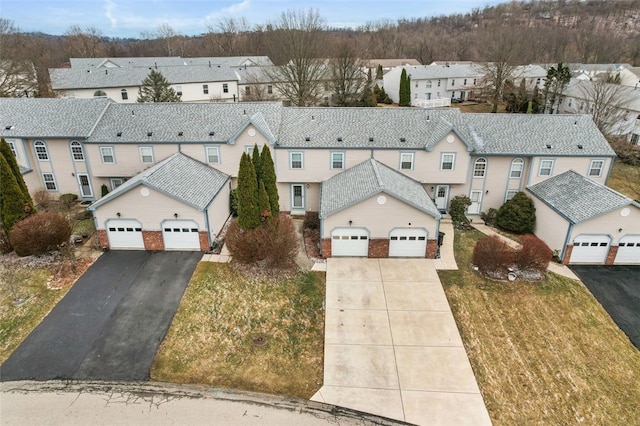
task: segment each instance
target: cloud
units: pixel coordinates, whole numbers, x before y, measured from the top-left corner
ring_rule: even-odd
[[[110,0],[106,0],[104,10],[105,8],[105,15],[108,20],[109,20],[111,28],[115,29],[118,25],[118,21],[115,17],[113,12],[117,9],[117,5],[114,1]]]
[[[241,2],[233,4],[227,7],[217,10],[211,12],[205,17],[205,21],[217,20],[221,18],[226,16],[233,15],[249,10],[251,4],[251,0],[242,0]]]

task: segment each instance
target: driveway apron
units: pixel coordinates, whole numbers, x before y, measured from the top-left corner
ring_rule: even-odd
[[[166,333],[188,282],[202,254],[197,252],[170,252],[112,251],[102,255],[75,284],[69,292],[42,322],[12,354],[0,368],[0,380],[5,381],[21,380],[80,379],[113,380],[147,380],[152,362],[158,347]]]
[[[324,384],[311,399],[416,424],[441,425],[491,425],[490,420],[443,289],[431,259],[391,259],[329,258],[327,265]]]

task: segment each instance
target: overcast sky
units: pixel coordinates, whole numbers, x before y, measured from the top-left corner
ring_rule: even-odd
[[[387,19],[416,18],[469,12],[473,9],[501,3],[506,0],[327,0],[321,1],[299,0],[176,0],[172,1],[158,0],[0,0],[0,17],[13,21],[20,30],[26,32],[37,31],[58,35],[63,34],[73,25],[98,28],[105,37],[138,37],[143,33],[154,32],[160,24],[167,23],[177,32],[187,35],[196,35],[207,31],[207,25],[212,25],[222,18],[246,18],[252,25],[275,21],[284,10],[316,8],[329,27],[355,27],[370,22],[376,22]]]

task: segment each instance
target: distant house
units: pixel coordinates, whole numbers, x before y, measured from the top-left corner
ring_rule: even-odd
[[[636,88],[640,91],[640,67],[632,67],[630,68],[621,69],[619,73],[620,77],[620,83],[624,85]]]
[[[100,68],[142,68],[172,66],[184,66],[195,65],[240,67],[253,66],[264,66],[273,65],[270,59],[266,56],[247,56],[225,57],[202,57],[184,58],[177,56],[175,57],[133,57],[111,58],[70,58],[70,67],[79,69]]]
[[[370,69],[371,70],[374,78],[379,65],[382,66],[383,74],[394,68],[404,66],[418,66],[422,64],[416,59],[410,59],[362,59],[363,67],[363,71],[366,75]]]
[[[36,72],[32,62],[28,61],[0,60],[0,97],[34,97],[38,89],[38,85]]]

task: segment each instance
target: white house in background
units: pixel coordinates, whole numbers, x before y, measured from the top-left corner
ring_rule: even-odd
[[[606,99],[615,96],[615,100],[611,102],[611,110],[606,113],[609,123],[607,132],[613,135],[625,136],[629,142],[635,145],[640,145],[640,88],[636,89],[632,87],[598,82],[596,86],[590,81],[581,81],[573,79],[563,93],[563,97],[558,107],[558,112],[566,114],[594,114],[597,105],[595,99],[597,97]],[[606,102],[600,99],[599,103]],[[594,87],[602,87],[599,90]]]
[[[619,73],[620,77],[620,83],[624,85],[636,88],[640,91],[640,67],[633,67],[629,68],[622,69]]]
[[[632,68],[630,64],[592,64],[570,63],[568,64],[563,64],[570,69],[573,78],[580,80],[587,81],[604,77],[605,78],[610,75],[616,75],[624,69]],[[555,66],[558,64],[551,64],[548,66]]]
[[[411,59],[407,58],[403,59],[400,58],[396,59],[362,59],[363,67],[362,66],[363,73],[367,74],[370,69],[375,80],[376,73],[379,65],[382,65],[383,75],[392,69],[396,67],[405,66],[419,66],[421,65],[419,61],[415,59]]]
[[[210,102],[214,101],[231,102],[238,100],[238,78],[231,68],[225,65],[175,65],[177,66],[127,67],[117,67],[105,66],[85,68],[59,68],[49,69],[52,90],[61,98],[83,98],[106,97],[118,103],[135,103],[143,81],[149,74],[152,69],[160,72],[167,79],[171,86],[185,102]]]
[[[103,68],[134,68],[139,67],[143,68],[171,66],[187,66],[191,65],[210,66],[227,66],[231,67],[264,66],[274,65],[267,56],[246,56],[224,57],[198,57],[184,58],[177,56],[175,57],[128,57],[112,58],[108,57],[100,58],[70,58],[70,67],[80,69]]]
[[[33,63],[28,61],[0,60],[0,96],[19,97],[34,97],[38,89],[37,75]]]
[[[540,91],[544,88],[547,71],[542,67],[538,65],[526,65],[522,66],[517,66],[512,74],[515,87],[519,87],[519,86],[524,78],[526,89],[529,91],[533,91],[536,86]]]

